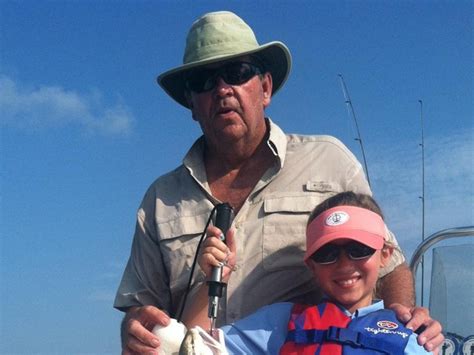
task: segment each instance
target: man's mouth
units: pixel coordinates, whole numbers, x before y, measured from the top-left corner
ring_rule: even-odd
[[[218,114],[226,114],[234,111],[233,109],[229,108],[222,108],[218,110],[217,113]]]

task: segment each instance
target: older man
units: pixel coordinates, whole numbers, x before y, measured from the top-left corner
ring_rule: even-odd
[[[159,340],[149,331],[157,324],[168,324],[169,316],[175,317],[182,302],[199,238],[213,207],[220,202],[228,202],[235,211],[234,227],[238,258],[233,275],[222,301],[221,323],[233,322],[267,304],[279,301],[303,301],[314,298],[318,291],[303,263],[306,221],[310,212],[319,202],[339,192],[350,190],[361,193],[370,193],[361,165],[344,145],[333,137],[319,136],[287,135],[264,114],[273,96],[284,84],[290,71],[291,59],[289,51],[283,43],[275,42],[259,45],[252,30],[241,18],[230,12],[217,12],[204,15],[193,24],[188,34],[183,64],[159,76],[158,83],[178,103],[190,109],[193,118],[201,127],[203,134],[193,145],[178,168],[158,178],[147,191],[138,212],[137,225],[130,257],[113,306],[127,312],[122,325],[123,354],[151,352],[159,346]],[[429,317],[425,309],[417,308],[413,310],[414,294],[411,274],[404,262],[403,255],[398,250],[392,264],[383,270],[380,293],[388,306],[398,304],[398,316],[415,328],[421,325],[428,326],[418,339],[429,349],[441,343],[440,324]],[[192,285],[196,289],[204,281],[203,274],[197,274]],[[396,243],[392,233],[387,236]],[[295,272],[302,275],[295,280]]]

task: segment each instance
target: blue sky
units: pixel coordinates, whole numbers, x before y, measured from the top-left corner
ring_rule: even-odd
[[[450,227],[474,225],[473,110],[473,6],[471,1],[194,1],[0,1],[0,54],[1,202],[0,354],[119,354],[119,324],[122,314],[112,308],[113,297],[129,253],[137,208],[147,187],[156,177],[177,166],[200,131],[187,110],[177,105],[155,84],[156,75],[181,63],[185,35],[191,23],[205,12],[224,9],[237,12],[253,27],[261,44],[276,39],[288,44],[293,56],[293,69],[287,84],[274,98],[268,113],[286,132],[336,135],[361,157],[353,122],[347,112],[337,74],[342,73],[350,93],[363,138],[373,190],[408,257],[421,240],[421,195],[420,98],[424,102],[426,235]]]

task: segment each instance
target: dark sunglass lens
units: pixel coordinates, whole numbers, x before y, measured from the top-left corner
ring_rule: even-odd
[[[186,81],[187,88],[192,91],[199,93],[207,90],[210,90],[205,88],[207,83],[209,86],[208,82],[214,71],[208,70],[197,70],[193,71],[187,76]]]
[[[311,257],[314,262],[321,264],[327,264],[332,263],[336,261],[338,257],[340,249],[336,246],[335,245],[327,244],[314,253]]]
[[[216,84],[216,79],[217,79],[216,75],[210,75],[203,83],[201,92],[203,92],[208,91],[214,88]]]
[[[235,63],[231,63],[221,68],[214,70],[196,70],[190,73],[186,79],[186,85],[189,90],[199,93],[211,90],[215,87],[218,77],[221,76],[227,84],[234,85],[240,85],[246,82],[260,72],[259,68],[250,63],[240,62]]]
[[[352,243],[345,248],[352,259],[361,259],[366,258],[374,254],[376,250],[365,245],[360,243]]]
[[[226,69],[223,75],[225,80],[228,84],[235,85],[239,85],[244,83],[255,75],[257,69],[252,65],[248,63],[234,63],[236,64],[229,65]]]

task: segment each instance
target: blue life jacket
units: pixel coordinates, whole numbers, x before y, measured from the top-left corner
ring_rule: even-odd
[[[294,304],[288,325],[288,333],[285,342],[280,350],[280,355],[333,355],[342,354],[346,355],[359,354],[403,354],[412,331],[406,328],[401,322],[397,320],[394,311],[383,309],[352,319],[344,313],[342,309],[330,302],[325,302],[315,306]]]

